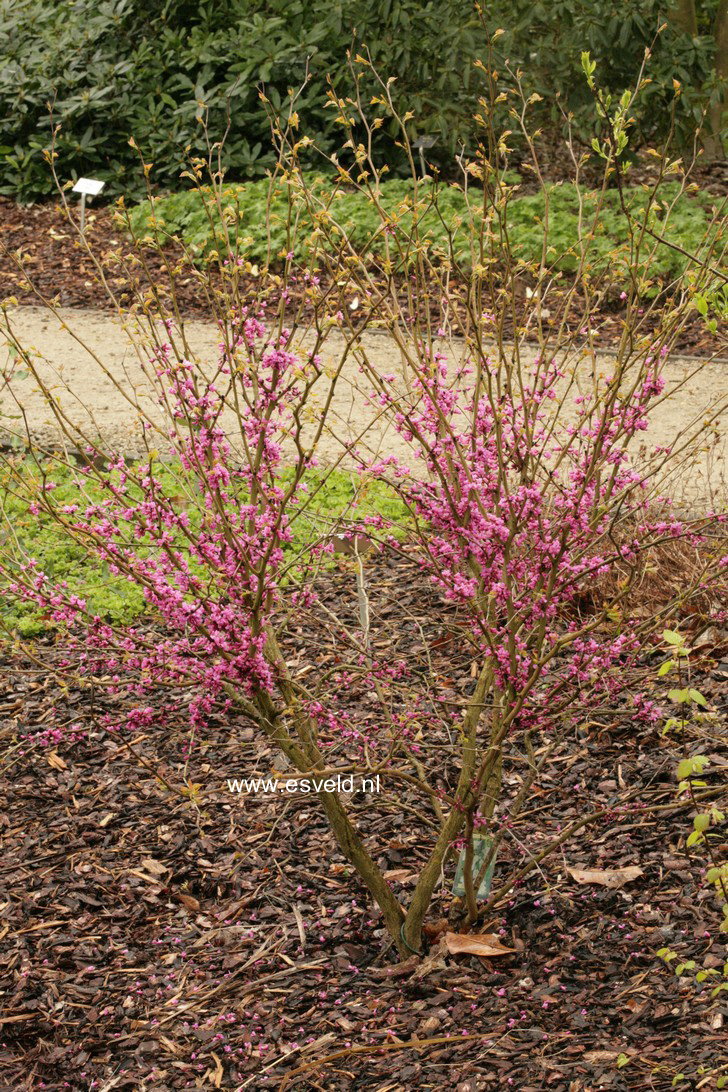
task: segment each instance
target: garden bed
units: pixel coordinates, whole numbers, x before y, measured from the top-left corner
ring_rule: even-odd
[[[452,863],[430,913],[430,949],[425,959],[398,960],[364,889],[357,885],[313,798],[298,794],[236,795],[226,785],[230,778],[270,776],[275,760],[239,714],[214,714],[190,752],[183,693],[158,692],[149,720],[133,737],[103,730],[104,715],[119,716],[121,699],[106,695],[104,683],[81,688],[61,662],[77,654],[51,634],[1,655],[6,691],[0,706],[4,795],[0,947],[3,967],[0,1028],[0,1085],[12,1089],[193,1088],[460,1089],[669,1089],[676,1075],[725,1064],[726,993],[715,999],[688,974],[679,979],[655,954],[667,946],[701,966],[720,968],[727,957],[718,904],[701,878],[704,855],[684,848],[694,809],[677,799],[676,764],[685,753],[709,752],[708,790],[719,794],[728,761],[728,634],[697,609],[679,627],[692,645],[691,680],[708,702],[710,740],[694,727],[680,735],[640,721],[629,697],[572,726],[550,759],[530,807],[516,822],[499,855],[495,884],[532,849],[590,810],[605,810],[589,837],[576,835],[542,863],[484,927],[512,951],[492,959],[447,953],[440,940],[451,905]],[[407,658],[435,675],[439,699],[458,705],[472,689],[470,654],[450,641],[451,610],[420,576],[405,552],[367,555],[378,655]],[[383,850],[380,862],[403,901],[425,855],[427,810],[419,793],[383,778],[378,796],[348,803]],[[326,670],[332,639],[323,621],[302,617],[294,642],[317,650],[319,670]],[[342,557],[324,580],[329,605],[343,611],[354,581],[353,562]],[[509,765],[503,809],[518,790],[522,769]],[[656,680],[652,699],[667,707],[667,680]],[[352,692],[351,715],[367,718],[367,702]],[[443,765],[440,783],[448,790],[451,772]]]

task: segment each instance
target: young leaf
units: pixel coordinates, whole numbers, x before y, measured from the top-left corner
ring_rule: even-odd
[[[688,778],[695,773],[700,773],[708,764],[708,758],[704,755],[697,755],[690,758],[682,760],[678,766],[677,775],[680,780]]]

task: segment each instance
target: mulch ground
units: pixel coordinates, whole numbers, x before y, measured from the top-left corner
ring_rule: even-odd
[[[99,285],[92,259],[79,248],[76,232],[69,224],[59,200],[23,208],[7,198],[0,197],[0,299],[14,295],[21,304],[40,304],[41,298],[57,300],[59,306],[110,309],[114,306],[109,296]],[[592,341],[600,348],[608,349],[619,343],[626,310],[616,287],[592,319]],[[696,311],[681,331],[676,347],[678,353],[698,356],[725,355],[725,337],[721,332],[715,337],[706,328],[705,321]],[[95,255],[99,258],[122,241],[119,229],[113,224],[113,208],[99,207],[87,212],[87,239]],[[175,277],[174,290],[180,312],[184,317],[210,319],[210,307],[192,270],[183,268]],[[179,253],[171,247],[166,253],[144,250],[143,255],[149,277],[164,297],[169,291],[168,265],[179,259]],[[716,165],[714,169],[705,169],[697,181],[718,196],[728,194],[728,167]],[[122,305],[127,306],[133,297],[129,277],[118,268],[108,272],[109,283]],[[256,278],[240,277],[241,294],[256,292],[260,286]],[[573,311],[574,333],[581,326],[583,311],[577,305]],[[396,286],[403,302],[407,297],[406,278],[397,278]],[[552,317],[545,317],[545,326],[560,323],[555,309]],[[219,284],[219,275],[211,268],[208,273],[213,285]],[[450,284],[453,295],[457,297],[459,286],[455,277]],[[27,287],[25,274],[32,279],[36,292]],[[18,270],[17,257],[21,255],[25,273]],[[440,314],[433,311],[432,321],[439,326]],[[298,288],[291,286],[291,298],[295,302]],[[525,283],[519,290],[525,294]]]
[[[709,752],[708,787],[718,792],[728,764],[728,632],[697,611],[680,628],[695,645],[690,669],[713,714],[701,737],[691,730],[678,740],[636,720],[628,703],[595,712],[557,747],[531,803],[502,847],[496,878],[586,810],[604,805],[609,812],[593,833],[572,839],[517,888],[489,927],[513,953],[492,959],[432,951],[428,959],[398,961],[370,899],[350,873],[313,799],[302,796],[230,794],[227,778],[269,775],[275,757],[235,715],[213,717],[192,752],[183,787],[188,737],[182,695],[158,694],[156,719],[133,739],[106,733],[99,722],[114,704],[101,688],[59,687],[53,668],[68,652],[53,636],[2,654],[0,670],[7,686],[0,702],[0,740],[3,747],[0,894],[0,1088],[18,1090],[231,1089],[514,1090],[669,1089],[675,1074],[726,1063],[727,994],[711,999],[689,973],[679,979],[655,955],[665,945],[702,966],[722,968],[727,953],[717,900],[701,879],[704,856],[685,847],[693,810],[676,802],[675,766],[684,753]],[[454,701],[471,689],[470,659],[449,639],[448,618],[406,557],[382,554],[367,563],[376,632],[392,634],[394,656],[405,650],[427,662]],[[404,904],[429,842],[420,799],[383,781],[380,795],[349,801]],[[567,868],[608,870],[637,865],[643,874],[617,887],[575,880]],[[353,572],[344,558],[327,579],[332,601],[352,591]],[[446,887],[438,893],[429,920],[447,915],[453,898]],[[307,621],[297,633],[298,644],[325,647]],[[505,769],[506,798],[518,790],[519,767]],[[653,697],[664,702],[668,680],[658,681]],[[56,725],[66,730],[63,743],[51,738]],[[703,1087],[699,1077],[678,1087]]]

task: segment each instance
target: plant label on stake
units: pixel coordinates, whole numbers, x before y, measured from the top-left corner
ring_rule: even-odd
[[[474,882],[492,845],[492,840],[489,836],[480,834],[473,834],[473,852],[472,875]],[[462,848],[459,856],[453,888],[453,894],[461,897],[465,896],[465,889],[464,878],[466,847]],[[485,874],[476,894],[478,900],[486,899],[491,889],[495,863],[495,854],[487,867]]]
[[[96,196],[102,191],[105,186],[105,182],[99,180],[81,177],[73,187],[72,192],[77,192],[81,194],[80,218],[80,230],[83,235],[85,224],[85,206],[87,196],[91,197]]]

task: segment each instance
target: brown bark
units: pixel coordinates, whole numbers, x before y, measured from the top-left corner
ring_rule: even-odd
[[[405,919],[404,933],[409,950],[420,952],[422,944],[422,924],[436,885],[440,877],[444,860],[452,842],[458,835],[465,821],[477,755],[477,730],[481,717],[485,698],[491,689],[493,674],[492,662],[487,661],[480,674],[475,691],[469,703],[463,726],[464,738],[460,773],[453,806],[444,821],[434,848],[420,875]]]
[[[694,36],[698,34],[697,16],[695,0],[677,0],[669,12],[669,17],[671,21],[677,28],[686,33]]]
[[[708,113],[707,124],[703,133],[702,141],[705,155],[708,160],[722,159],[725,155],[726,125],[725,121],[728,108],[728,91],[722,86],[719,100],[712,104]],[[728,81],[728,0],[719,0],[714,26],[715,54],[715,69],[717,77]],[[695,0],[677,0],[669,12],[670,21],[677,29],[693,37],[698,33],[697,13]]]
[[[716,14],[714,26],[715,52],[715,64],[716,74],[723,83],[720,89],[720,98],[710,109],[711,135],[715,145],[714,150],[714,158],[724,158],[728,131],[728,0],[720,0]]]
[[[401,936],[404,913],[382,873],[366,849],[356,829],[349,818],[337,794],[322,791],[318,794],[331,828],[342,851],[363,881],[382,912],[387,930],[402,955],[406,955],[406,949]]]

